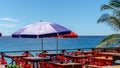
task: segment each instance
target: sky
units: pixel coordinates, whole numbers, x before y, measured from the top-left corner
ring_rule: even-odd
[[[73,30],[75,32],[79,35],[109,35],[117,32],[111,29],[108,25],[104,23],[98,24],[97,21],[100,16],[104,13],[106,12],[104,11],[100,11],[100,7],[104,4],[107,4],[109,0],[0,0],[0,32],[1,32],[3,36],[12,36],[10,35],[19,29],[29,24],[35,23],[40,21],[41,20],[45,21],[59,24],[68,28],[69,29]]]

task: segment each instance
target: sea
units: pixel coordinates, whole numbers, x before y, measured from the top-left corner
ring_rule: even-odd
[[[3,36],[1,37],[0,38],[0,52],[5,52],[5,54],[22,54],[24,52],[20,53],[22,52],[13,53],[13,51],[17,51],[32,50],[40,50],[42,49],[41,46],[41,38],[13,38],[10,36]],[[97,46],[98,44],[105,36],[80,36],[77,38],[58,38],[58,49],[71,49],[86,48],[93,48]],[[45,50],[55,50],[56,48],[57,43],[57,39],[55,38],[43,38],[43,49]],[[12,60],[9,58],[5,57],[5,58],[7,62],[7,63],[11,63]],[[36,52],[32,53],[34,52],[30,52],[31,54],[35,56],[36,54]],[[39,51],[38,53],[40,53]],[[11,52],[12,50],[12,53]],[[8,53],[9,52],[11,53]]]
[[[13,38],[10,36],[2,36],[4,37],[0,37],[0,51],[14,51],[29,50],[41,50],[41,38]],[[77,38],[58,38],[58,49],[67,49],[82,48],[93,48],[97,46],[98,44],[105,36],[80,36]],[[43,49],[46,50],[52,50],[56,49],[57,39],[55,38],[43,38]]]

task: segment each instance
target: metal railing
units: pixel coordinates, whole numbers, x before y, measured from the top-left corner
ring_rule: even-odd
[[[4,51],[0,52],[0,54],[1,58],[5,58],[5,55],[10,53],[21,54],[22,54],[27,51],[35,56],[36,56],[36,53],[42,53],[42,50],[23,50],[19,51]],[[88,51],[94,49],[92,48],[76,48],[72,49],[65,49],[51,50],[45,50],[49,53],[50,52],[56,53],[57,50],[58,52],[59,53],[63,50],[65,50],[67,52],[71,52],[80,50],[83,51]],[[118,52],[120,52],[120,48],[115,49],[117,48],[93,48],[96,50],[100,52],[102,51],[103,52],[108,51],[112,52],[112,50],[118,50]]]

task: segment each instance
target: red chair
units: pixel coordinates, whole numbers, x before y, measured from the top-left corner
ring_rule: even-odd
[[[41,53],[37,53],[36,56],[39,57],[46,57],[46,55],[44,55]]]
[[[61,56],[60,55],[56,55],[56,60],[59,61],[61,60]]]
[[[28,57],[33,57],[33,56],[29,51],[25,51],[22,55],[24,55]]]
[[[112,65],[112,61],[108,60],[106,60],[105,63],[106,66],[111,66]]]
[[[60,54],[64,55],[68,55],[67,54],[66,50],[62,50],[60,53]]]
[[[83,64],[81,65],[83,65],[88,63],[88,59],[84,58],[80,59],[76,62]]]
[[[98,61],[92,57],[88,58],[88,64],[91,65],[97,65],[97,63]]]
[[[66,54],[71,55],[76,55],[78,53],[74,52],[69,52]]]
[[[0,58],[0,64],[7,64],[7,62],[4,58]]]
[[[24,68],[33,68],[32,65],[33,64],[26,64]]]
[[[2,64],[7,64],[7,62],[4,58],[0,58],[1,65]]]
[[[79,52],[76,52],[77,55],[81,55],[83,53]]]
[[[40,66],[40,68],[47,68],[47,66],[45,62],[39,62]]]
[[[22,67],[23,68],[25,68],[25,61],[21,59],[22,60],[18,60],[17,59],[16,64]]]
[[[32,64],[30,63],[27,62],[29,61],[21,59],[17,59],[16,61],[17,62],[15,63],[23,68],[32,68]]]
[[[97,65],[100,66],[105,66],[105,64],[104,60],[98,59]]]
[[[45,68],[60,68],[55,66],[55,65],[47,63],[46,65],[48,66]]]
[[[64,61],[68,62],[69,60],[69,59],[63,56],[57,55],[56,58],[57,61]]]

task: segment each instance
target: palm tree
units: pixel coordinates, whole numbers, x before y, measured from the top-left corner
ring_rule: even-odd
[[[120,31],[120,0],[109,0],[111,1],[107,4],[105,4],[101,6],[101,10],[110,10],[113,12],[110,14],[106,13],[104,14],[98,19],[98,23],[104,23],[102,22],[106,23],[114,29],[112,30],[119,31]],[[120,34],[111,34],[113,35],[106,36],[97,46],[98,47],[110,46],[108,47],[115,45],[116,45],[120,43]]]

